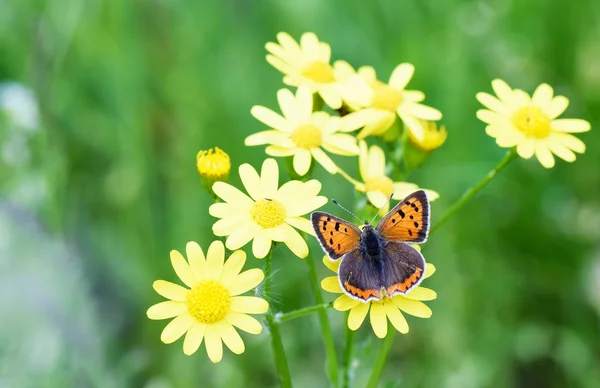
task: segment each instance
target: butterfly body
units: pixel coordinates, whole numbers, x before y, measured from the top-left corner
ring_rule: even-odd
[[[338,273],[339,284],[347,295],[364,303],[371,301],[406,293],[418,285],[423,278],[426,263],[420,252],[405,242],[421,243],[426,240],[429,227],[429,205],[425,191],[419,190],[408,196],[395,207],[374,227],[367,223],[362,226],[362,230],[347,221],[324,212],[315,212],[311,214],[313,228],[322,247],[332,260],[342,259]]]

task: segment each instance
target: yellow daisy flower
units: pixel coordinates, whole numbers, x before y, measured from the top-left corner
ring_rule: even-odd
[[[360,142],[359,167],[360,174],[364,182],[355,182],[355,189],[361,192],[365,192],[369,201],[374,207],[379,208],[385,205],[388,200],[389,196],[393,194],[392,199],[401,200],[419,188],[416,184],[407,182],[394,182],[387,176],[385,171],[386,167],[385,154],[381,148],[375,145],[368,148],[364,140]],[[437,192],[432,190],[424,189],[427,194],[430,201],[436,200],[440,196]],[[389,203],[381,210],[382,214],[389,210]]]
[[[581,119],[557,119],[568,107],[569,101],[565,96],[554,96],[553,88],[547,84],[539,85],[532,96],[521,90],[513,90],[503,80],[497,79],[492,82],[493,89],[497,97],[484,93],[478,93],[476,97],[487,109],[477,111],[477,117],[487,124],[486,133],[496,139],[497,144],[501,147],[509,148],[516,147],[517,152],[522,158],[529,159],[535,154],[540,163],[547,168],[553,167],[555,163],[553,154],[568,162],[573,162],[576,158],[575,153],[584,153],[586,148],[583,142],[571,134],[589,131],[591,127],[589,122]]]
[[[270,252],[272,241],[284,242],[293,253],[301,258],[305,258],[309,252],[307,244],[295,228],[310,234],[314,235],[310,221],[302,216],[315,210],[328,202],[326,197],[317,195],[321,188],[321,183],[315,179],[304,183],[296,180],[287,182],[278,188],[279,174],[278,165],[274,159],[266,159],[262,166],[261,175],[250,164],[244,164],[239,167],[239,173],[243,184],[250,197],[233,186],[223,182],[216,182],[213,186],[213,192],[225,202],[210,205],[209,212],[213,217],[222,218],[213,225],[213,233],[218,236],[227,236],[226,245],[228,249],[235,250],[253,240],[252,249],[253,255],[258,258],[263,258]]]
[[[336,154],[348,156],[357,155],[359,151],[355,137],[348,134],[340,133],[342,124],[348,116],[341,118],[331,116],[325,112],[313,112],[313,99],[309,89],[305,86],[300,86],[295,95],[287,89],[282,89],[278,91],[279,104],[284,117],[265,107],[255,105],[251,110],[251,115],[273,129],[256,133],[246,138],[245,142],[247,146],[270,144],[266,149],[266,153],[272,156],[293,156],[293,168],[301,177],[309,171],[313,158],[329,172],[333,174],[337,172],[337,166],[323,150]],[[360,128],[345,124],[345,131],[351,131]]]
[[[396,330],[403,334],[409,333],[409,326],[402,312],[421,318],[429,318],[432,314],[431,308],[421,302],[437,299],[436,291],[420,286],[416,287],[404,295],[395,295],[391,299],[385,297],[380,301],[372,301],[365,303],[351,298],[344,293],[339,283],[338,276],[332,276],[323,279],[321,286],[325,291],[342,295],[335,300],[333,307],[339,311],[346,311],[350,310],[347,321],[348,327],[352,330],[357,330],[362,324],[368,313],[370,312],[370,322],[376,337],[383,338],[387,335],[388,326],[387,321],[388,318]],[[328,268],[337,273],[342,260],[333,261],[324,255],[323,262]],[[427,262],[425,273],[425,280],[435,272],[435,266]]]
[[[438,110],[420,103],[425,99],[424,93],[417,91],[404,90],[414,74],[414,65],[406,63],[397,66],[392,73],[388,85],[377,79],[375,71],[372,67],[363,67],[359,69],[357,75],[353,76],[341,85],[342,97],[351,107],[358,110],[351,120],[346,120],[345,124],[355,127],[365,126],[358,135],[359,140],[371,135],[381,135],[393,125],[397,114],[411,133],[418,139],[423,139],[425,135],[425,130],[420,120],[436,121],[441,119],[442,115]]]
[[[348,74],[348,64],[343,61],[336,61],[333,66],[330,65],[331,49],[329,45],[319,41],[316,35],[311,32],[304,33],[301,37],[299,45],[288,33],[280,32],[277,36],[279,44],[271,42],[266,44],[266,48],[269,53],[266,58],[269,63],[285,75],[283,80],[285,84],[296,87],[304,85],[308,87],[311,93],[319,93],[327,105],[334,109],[339,109],[342,104],[338,81]]]
[[[431,121],[424,121],[423,126],[425,131],[423,139],[418,139],[409,131],[409,140],[414,146],[422,151],[426,152],[430,152],[442,146],[447,138],[447,134],[446,129],[443,125],[438,128],[436,123]]]
[[[217,363],[222,359],[222,341],[234,354],[242,354],[245,349],[243,341],[234,326],[253,335],[261,333],[262,327],[258,320],[246,314],[262,314],[268,310],[268,302],[258,297],[241,295],[257,286],[265,278],[261,269],[251,269],[240,273],[246,259],[244,251],[236,251],[224,262],[225,250],[221,241],[214,241],[209,247],[206,258],[200,246],[194,242],[189,242],[186,246],[186,253],[188,261],[176,250],[171,251],[170,257],[173,268],[180,279],[189,289],[180,285],[162,280],[155,281],[153,287],[159,294],[169,300],[154,305],[147,310],[147,317],[154,320],[175,318],[162,330],[161,339],[166,344],[173,343],[185,334],[183,350],[186,355],[194,354],[204,340],[208,356],[212,362]]]

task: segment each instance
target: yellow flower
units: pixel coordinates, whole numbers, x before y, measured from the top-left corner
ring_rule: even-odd
[[[262,314],[268,310],[268,302],[258,297],[241,295],[257,286],[265,278],[261,269],[252,269],[240,273],[246,259],[244,251],[234,251],[225,263],[225,251],[222,242],[214,241],[209,247],[206,257],[198,244],[190,241],[186,246],[187,261],[178,251],[172,250],[170,256],[172,265],[177,275],[188,288],[162,280],[155,281],[153,287],[159,294],[169,300],[154,305],[147,310],[147,316],[154,320],[174,318],[162,331],[161,339],[165,344],[173,343],[186,333],[182,349],[187,356],[195,353],[204,339],[208,356],[213,363],[219,362],[222,357],[222,341],[235,354],[243,354],[245,346],[235,327],[252,334],[259,334],[262,330],[261,324],[254,318],[246,314]]]
[[[392,73],[388,85],[377,79],[375,71],[372,67],[363,67],[359,69],[357,75],[350,77],[341,87],[343,99],[357,111],[352,120],[348,119],[345,124],[355,127],[366,126],[358,135],[359,139],[372,135],[382,135],[393,125],[397,114],[411,133],[418,139],[424,139],[425,131],[421,120],[435,121],[441,119],[442,115],[438,110],[419,103],[425,99],[425,95],[419,91],[404,90],[414,73],[414,65],[406,63],[397,66]]]
[[[254,106],[251,111],[253,116],[273,129],[256,133],[246,138],[245,142],[247,146],[270,144],[266,149],[266,153],[272,156],[293,156],[293,168],[301,177],[309,171],[313,158],[329,172],[333,174],[337,172],[337,166],[323,150],[336,154],[348,156],[357,155],[359,151],[355,137],[348,134],[340,133],[342,123],[348,118],[333,117],[325,112],[312,112],[313,106],[313,100],[309,89],[305,86],[300,86],[295,95],[290,91],[286,89],[279,90],[278,95],[279,104],[284,117],[267,108],[260,106]],[[360,128],[346,125],[346,132]]]
[[[542,165],[547,168],[553,167],[555,163],[553,154],[568,162],[573,162],[576,158],[575,152],[584,154],[586,146],[583,142],[571,134],[589,131],[591,127],[589,122],[581,119],[557,119],[568,107],[569,101],[565,96],[555,96],[552,87],[546,84],[539,85],[531,97],[524,91],[511,89],[504,81],[497,79],[492,82],[492,87],[498,98],[486,93],[478,93],[476,97],[487,108],[477,111],[477,117],[487,124],[486,133],[495,139],[500,147],[511,148],[516,146],[517,153],[523,158],[528,159],[535,155]]]
[[[369,200],[374,207],[379,208],[385,205],[388,200],[389,196],[393,194],[392,199],[401,200],[411,193],[419,189],[416,184],[407,182],[394,182],[387,176],[385,171],[386,167],[385,154],[381,148],[375,145],[368,148],[366,143],[363,139],[360,143],[359,168],[360,174],[365,183],[357,182],[354,187],[359,191],[366,193]],[[429,200],[432,201],[440,197],[438,193],[432,190],[425,189]],[[380,211],[383,213],[387,212],[389,208],[389,203]]]
[[[340,312],[350,310],[347,323],[350,330],[357,330],[362,324],[370,310],[370,322],[374,332],[379,338],[384,338],[387,334],[388,325],[387,320],[388,318],[396,330],[404,334],[408,333],[409,327],[407,322],[401,311],[420,318],[429,318],[432,314],[431,309],[420,301],[429,301],[437,298],[436,292],[428,288],[418,286],[411,290],[405,295],[396,295],[391,298],[384,297],[381,301],[372,301],[365,303],[351,298],[344,293],[339,283],[338,276],[324,278],[320,286],[327,292],[342,294],[335,301],[333,307]],[[328,268],[337,273],[342,260],[333,261],[324,255],[323,262]],[[435,272],[435,268],[431,263],[426,263],[425,280]]]
[[[424,138],[418,139],[409,131],[409,138],[412,144],[419,149],[425,152],[430,152],[442,146],[447,139],[447,134],[445,126],[441,126],[438,131],[437,123],[430,121],[431,122],[424,121],[423,126],[425,130],[424,134]]]
[[[199,151],[196,158],[196,163],[197,169],[201,177],[213,182],[226,180],[229,174],[231,167],[229,155],[216,146],[214,149],[204,150]]]
[[[209,212],[213,217],[222,218],[213,225],[213,233],[218,236],[227,236],[226,245],[228,249],[235,250],[253,240],[252,249],[254,257],[263,258],[269,253],[273,241],[284,242],[293,253],[302,259],[308,255],[308,245],[294,227],[314,236],[310,221],[302,216],[315,210],[328,202],[326,197],[317,195],[321,188],[321,183],[315,179],[307,182],[289,181],[278,188],[279,172],[275,159],[266,159],[263,164],[260,176],[256,170],[248,164],[244,164],[239,167],[239,173],[243,184],[250,197],[233,186],[223,182],[216,182],[213,186],[213,192],[225,202],[210,205]]]
[[[343,61],[336,61],[332,67],[330,63],[331,49],[329,45],[319,41],[316,35],[311,32],[304,33],[300,40],[300,46],[288,33],[280,32],[277,36],[279,44],[270,42],[265,45],[270,54],[266,58],[269,63],[284,74],[284,83],[291,86],[298,87],[302,85],[307,86],[311,93],[319,93],[327,105],[334,109],[339,109],[342,104],[338,81],[348,74],[349,65]]]

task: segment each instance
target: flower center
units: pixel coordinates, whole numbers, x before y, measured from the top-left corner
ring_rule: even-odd
[[[301,148],[308,149],[314,148],[320,146],[322,142],[322,134],[319,128],[311,124],[302,124],[295,129],[291,134],[291,138],[297,146]]]
[[[231,167],[229,155],[217,147],[213,149],[201,151],[197,154],[197,169],[200,175],[205,178],[215,180],[222,180],[226,178],[230,171]]]
[[[375,108],[391,111],[395,111],[400,104],[402,103],[403,99],[402,93],[392,88],[387,85],[382,85],[375,89],[371,104]]]
[[[393,193],[393,181],[389,178],[385,176],[381,177],[376,177],[367,179],[365,183],[365,188],[367,192],[374,191],[379,191],[388,196]]]
[[[518,130],[527,136],[538,138],[544,138],[548,136],[550,132],[550,119],[539,107],[533,106],[526,106],[516,111],[511,118],[512,122]]]
[[[229,310],[231,303],[231,297],[229,292],[220,282],[213,280],[205,280],[196,284],[188,293],[186,300],[187,307],[191,315],[197,320],[202,323],[211,324],[219,321],[223,319]]]
[[[254,220],[257,223],[264,228],[274,228],[284,223],[286,218],[286,213],[285,208],[279,201],[264,199],[256,202],[251,209],[251,214]]]
[[[329,83],[335,81],[333,70],[329,64],[322,61],[317,60],[310,63],[304,67],[301,71],[301,75],[305,77],[320,83]]]

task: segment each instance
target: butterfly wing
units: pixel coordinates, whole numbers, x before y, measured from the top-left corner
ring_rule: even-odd
[[[395,241],[406,241],[416,243],[422,243],[426,241],[429,229],[430,205],[426,193],[422,190],[418,190],[408,196],[398,204],[385,216],[380,221],[377,225],[377,229],[384,238]]]
[[[324,212],[313,212],[311,215],[311,222],[316,235],[323,249],[332,260],[336,260],[345,254],[358,248],[360,240],[360,230],[356,226],[349,222]]]
[[[381,279],[381,288],[384,288],[388,297],[391,297],[397,294],[405,294],[414,287],[418,286],[424,277],[425,271],[425,262],[424,258],[418,250],[406,243],[402,242],[387,241],[382,250],[382,261],[383,269]]]
[[[343,258],[339,268],[338,277],[340,285],[346,294],[352,298],[365,303],[371,300],[381,300],[381,294],[380,280],[381,276],[381,263],[370,260],[362,249],[357,249],[347,254]]]

